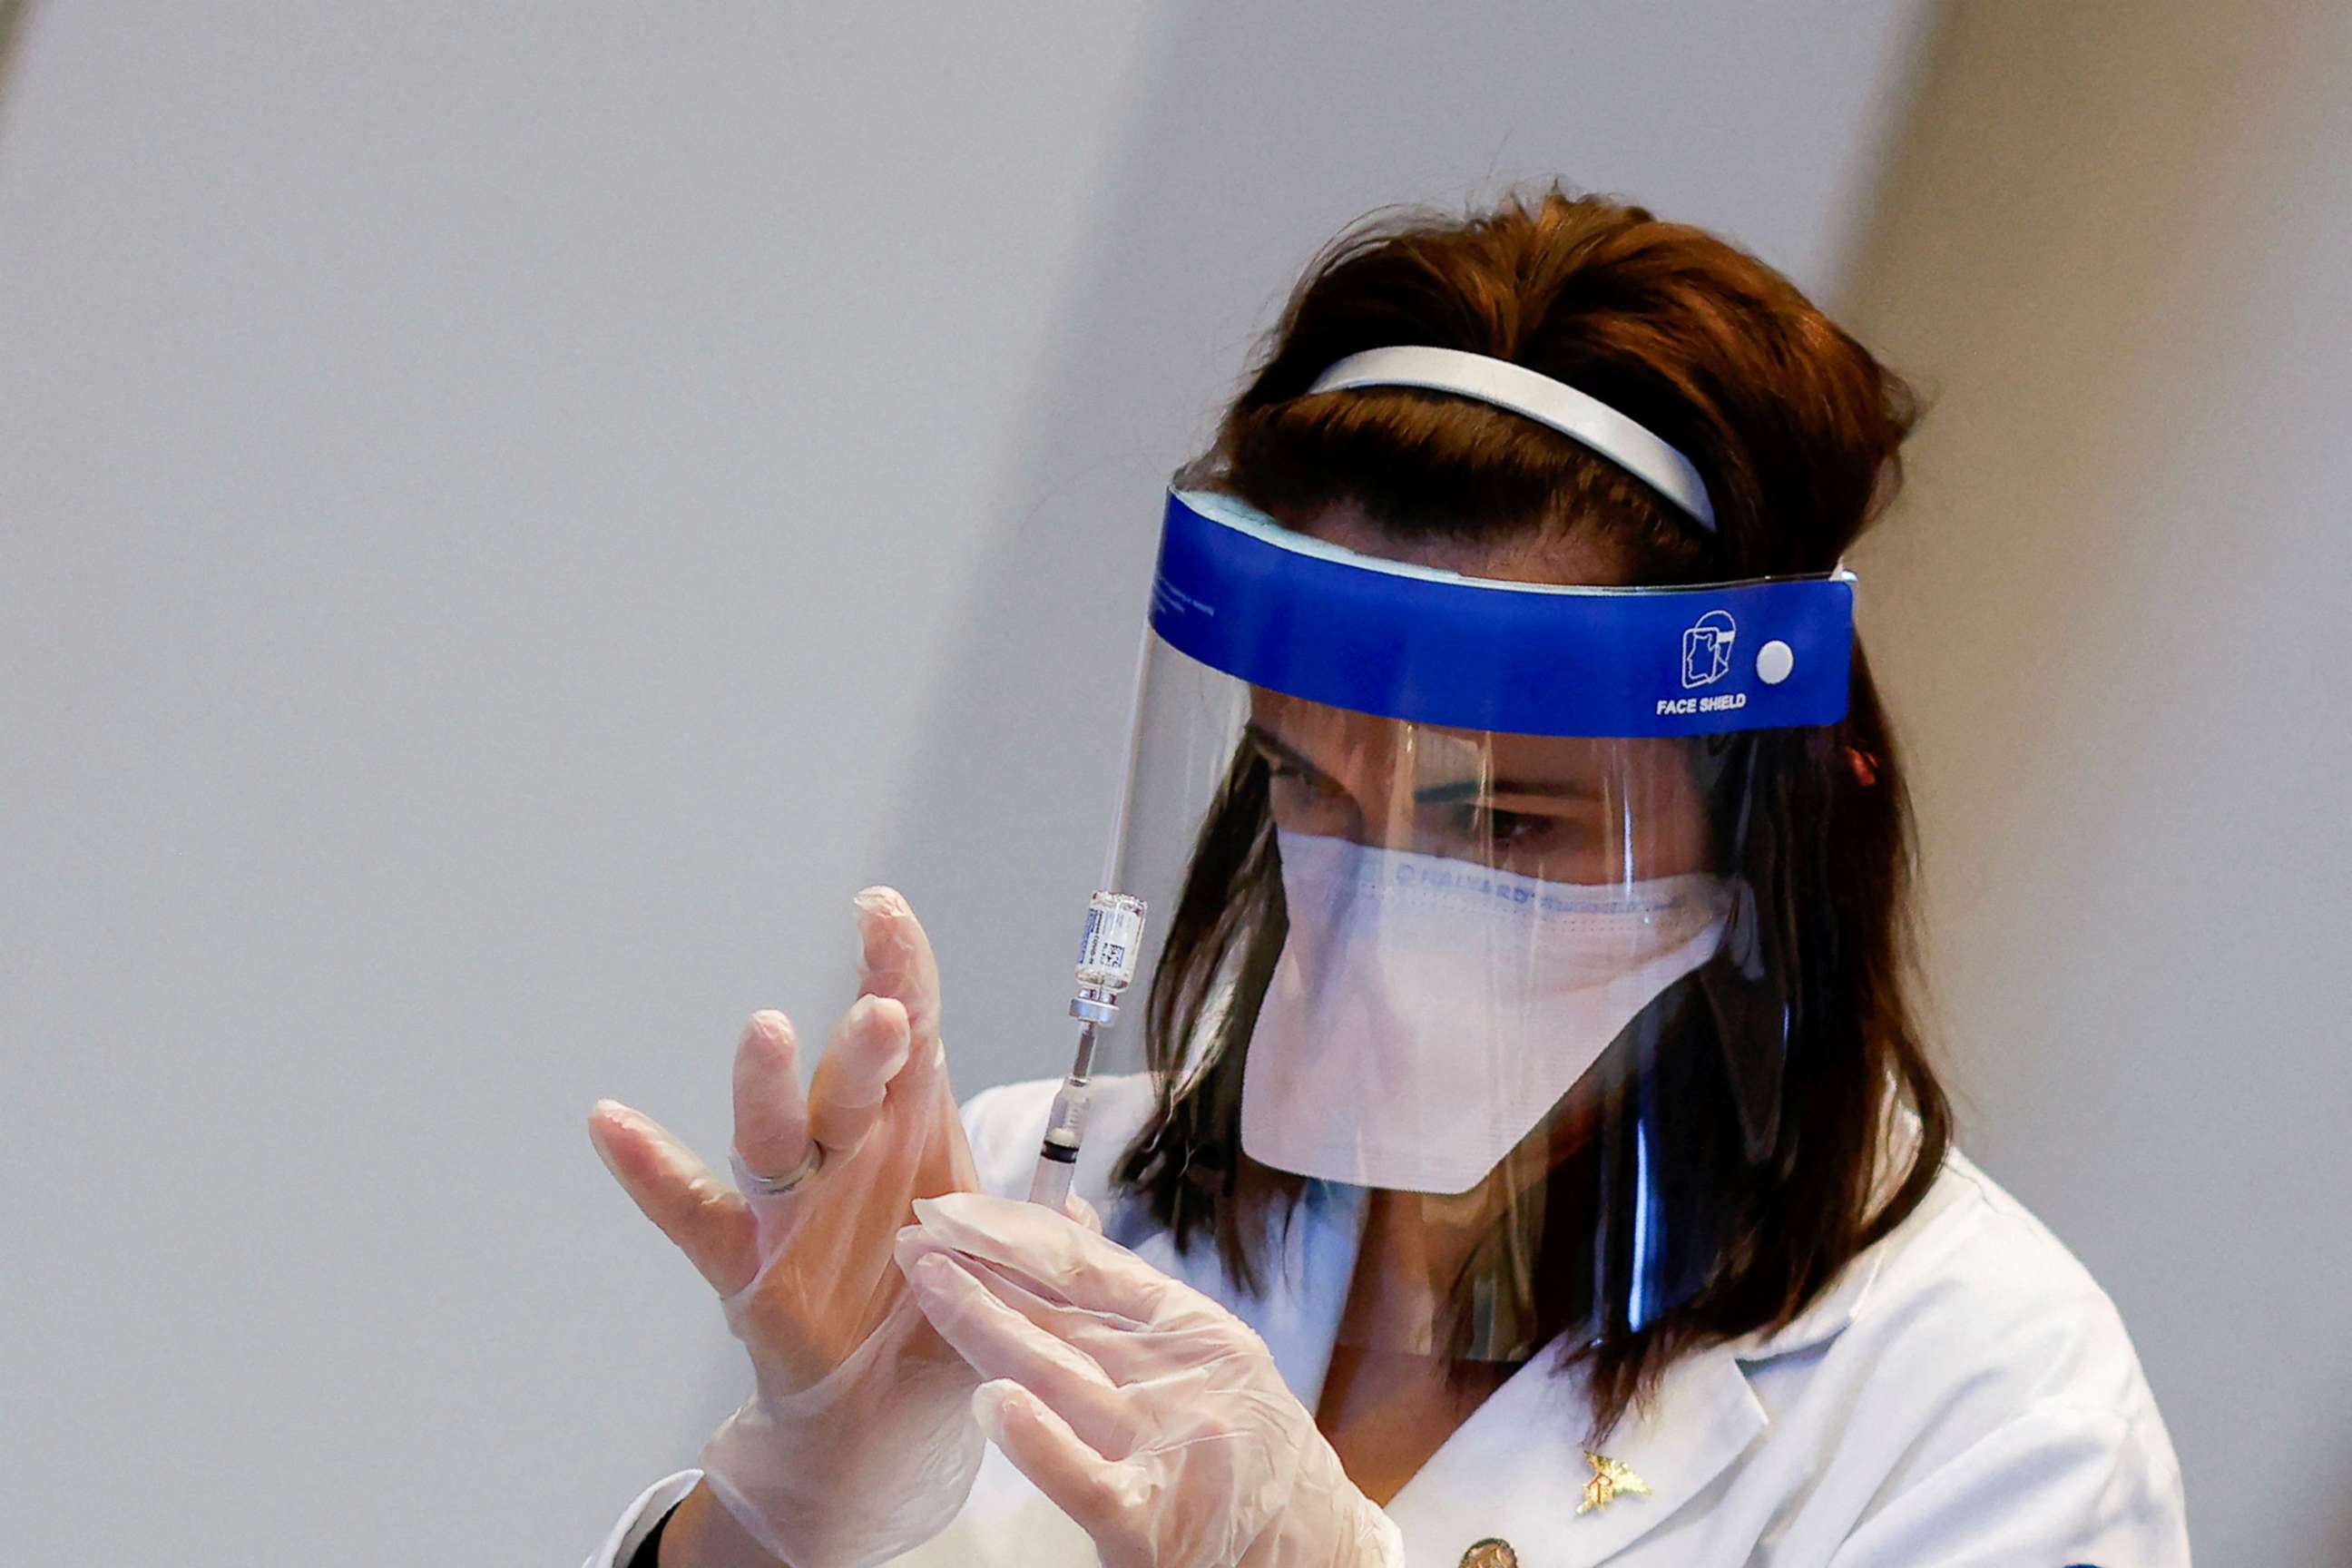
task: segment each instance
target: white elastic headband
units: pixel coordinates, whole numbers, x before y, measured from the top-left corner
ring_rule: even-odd
[[[1637,423],[1590,395],[1521,365],[1472,353],[1429,346],[1392,346],[1351,354],[1330,365],[1307,390],[1309,395],[1369,386],[1399,385],[1451,393],[1520,414],[1564,434],[1639,478],[1710,531],[1717,526],[1710,500],[1698,471],[1680,451]]]

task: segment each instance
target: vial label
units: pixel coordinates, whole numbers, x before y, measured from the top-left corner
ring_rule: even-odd
[[[1090,899],[1077,969],[1081,983],[1119,988],[1132,982],[1145,911],[1142,900],[1125,895],[1097,892]]]

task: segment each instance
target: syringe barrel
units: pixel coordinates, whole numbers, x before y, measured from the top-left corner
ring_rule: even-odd
[[[1071,1189],[1078,1151],[1081,1145],[1088,1096],[1087,1082],[1074,1076],[1066,1079],[1053,1102],[1030,1192],[1030,1201],[1061,1210]]]
[[[1057,1212],[1065,1212],[1074,1179],[1075,1163],[1065,1163],[1041,1157],[1034,1172],[1028,1197],[1029,1203],[1041,1205]]]

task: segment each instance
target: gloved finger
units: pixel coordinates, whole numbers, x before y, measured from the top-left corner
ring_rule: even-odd
[[[1056,1412],[1015,1381],[997,1380],[983,1383],[972,1397],[972,1410],[982,1430],[1023,1475],[1075,1522],[1097,1539],[1118,1526],[1129,1489],[1120,1484],[1120,1468],[1089,1447]]]
[[[588,1125],[592,1142],[603,1162],[641,1210],[685,1255],[714,1289],[725,1297],[743,1289],[758,1272],[756,1226],[742,1197],[719,1180],[693,1152],[651,1119],[615,1100],[601,1100],[592,1108]]]
[[[752,1015],[740,1040],[733,1065],[734,1152],[747,1170],[760,1175],[780,1178],[799,1168],[810,1151],[809,1111],[797,1079],[797,1038],[789,1019],[780,1012],[766,1010]]]
[[[906,1009],[910,1047],[906,1070],[889,1086],[893,1094],[908,1093],[926,1087],[943,1069],[939,971],[930,942],[907,900],[894,889],[877,886],[863,889],[853,898],[860,942],[858,979],[861,994],[893,999]]]
[[[983,1260],[1045,1287],[1070,1305],[1155,1323],[1173,1314],[1192,1315],[1206,1300],[1113,1241],[1064,1215],[1039,1205],[976,1193],[956,1193],[916,1201],[912,1206],[920,1228],[935,1245]]]
[[[813,1077],[809,1099],[809,1131],[829,1158],[854,1155],[880,1118],[889,1084],[908,1063],[910,1044],[907,1011],[897,999],[868,995],[857,999],[836,1025]]]
[[[1061,1292],[1057,1280],[1037,1279],[1017,1269],[946,1246],[936,1235],[919,1224],[900,1228],[895,1248],[902,1271],[927,1254],[941,1253],[990,1290],[997,1299],[1055,1337],[1076,1346],[1100,1361],[1095,1343],[1106,1336],[1134,1335],[1154,1331],[1156,1323],[1113,1309],[1076,1306]]]
[[[1072,1220],[1098,1236],[1104,1235],[1104,1224],[1098,1211],[1087,1200],[1073,1192],[1065,1199],[1064,1211]]]
[[[998,1266],[955,1252],[943,1254],[1003,1307],[1027,1321],[1034,1329],[1076,1352],[1120,1388],[1166,1373],[1175,1363],[1219,1353],[1227,1347],[1223,1340],[1190,1323],[1171,1327],[1140,1321],[1111,1311],[1077,1308],[1059,1299],[1050,1287],[1003,1271]],[[1126,1412],[1123,1402],[1104,1411],[1111,1425],[1078,1424],[1085,1437],[1106,1454],[1124,1458],[1130,1451],[1134,1433],[1125,1425]],[[917,1226],[901,1230],[898,1252],[904,1269],[940,1249]],[[1038,1392],[1046,1392],[1046,1384],[1024,1378]]]
[[[984,1379],[1011,1378],[1039,1393],[1095,1441],[1123,1449],[1126,1429],[1119,1390],[1111,1378],[1084,1352],[1037,1326],[1002,1301],[950,1254],[923,1252],[908,1261],[904,1268],[918,1305],[945,1342]]]

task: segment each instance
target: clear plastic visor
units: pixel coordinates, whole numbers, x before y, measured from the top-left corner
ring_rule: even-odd
[[[1366,1243],[1390,1262],[1385,1288],[1352,1297],[1340,1342],[1507,1362],[1570,1329],[1641,1325],[1696,1289],[1736,1238],[1739,1194],[1776,1139],[1799,921],[1759,901],[1793,850],[1774,793],[1824,752],[1826,696],[1755,662],[1764,642],[1822,668],[1834,647],[1840,713],[1850,619],[1824,627],[1822,600],[1718,589],[1547,595],[1412,570],[1242,528],[1192,498],[1175,498],[1162,571],[1139,682],[1135,736],[1110,884],[1151,906],[1140,968],[1148,1051],[1202,1135],[1203,1169],[1234,1183],[1251,1167],[1340,1189],[1363,1206]],[[1605,704],[1551,689],[1478,638],[1490,607],[1493,635],[1538,638],[1560,683],[1584,670],[1610,689]],[[1742,715],[1792,717],[1776,697],[1801,698],[1814,722],[1742,729]],[[1664,629],[1659,649],[1590,646]],[[1839,581],[1835,609],[1850,618],[1851,585]],[[1201,542],[1222,561],[1176,560]]]

